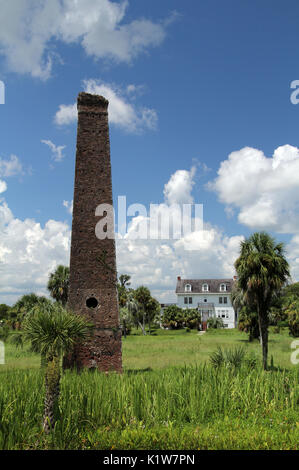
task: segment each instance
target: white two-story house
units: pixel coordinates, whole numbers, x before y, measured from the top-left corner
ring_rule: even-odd
[[[182,279],[178,276],[176,288],[177,305],[182,308],[196,308],[201,312],[202,322],[206,322],[209,317],[217,317],[222,318],[225,328],[235,328],[236,324],[235,312],[231,302],[231,292],[234,281],[234,279]]]

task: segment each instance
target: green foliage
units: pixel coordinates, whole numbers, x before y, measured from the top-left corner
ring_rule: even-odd
[[[49,291],[52,298],[59,302],[64,306],[66,305],[68,297],[69,282],[70,270],[68,266],[59,265],[54,272],[49,275],[49,279],[47,287]]]
[[[200,312],[196,309],[185,309],[183,310],[184,322],[184,326],[188,328],[195,329],[193,328],[199,329],[199,326],[201,322],[201,317]]]
[[[197,309],[183,309],[175,305],[170,305],[164,309],[163,319],[162,323],[164,328],[179,329],[185,327],[191,329],[198,328],[201,321],[201,315]]]
[[[8,324],[15,329],[20,329],[25,318],[36,308],[38,309],[51,304],[50,300],[43,296],[39,296],[34,293],[29,294],[25,294],[10,308],[9,312],[9,317]]]
[[[243,347],[236,347],[232,349],[223,349],[219,346],[215,352],[210,355],[210,360],[211,364],[215,367],[219,367],[224,366],[229,367],[240,368],[245,359],[245,351]]]
[[[6,342],[10,335],[10,329],[8,325],[6,324],[1,325],[0,323],[0,341]]]
[[[259,330],[258,317],[257,313],[251,310],[251,308],[250,308],[245,305],[241,309],[239,313],[238,322],[238,329],[247,333],[249,333],[249,340],[250,342],[254,340],[255,339],[259,338],[260,334]]]
[[[24,336],[24,340],[30,342],[33,350],[45,356],[61,356],[70,351],[77,342],[85,339],[90,333],[92,326],[88,324],[85,318],[71,313],[64,309],[61,304],[55,303],[39,309],[35,312],[27,317],[23,325],[22,331]]]
[[[126,305],[133,317],[135,324],[141,327],[143,334],[146,335],[145,326],[146,328],[146,322],[148,322],[149,333],[150,331],[150,325],[154,320],[160,313],[160,305],[158,301],[151,296],[149,289],[143,286],[139,286],[137,289],[130,292]]]
[[[120,284],[122,287],[126,287],[130,286],[131,283],[130,282],[131,276],[126,274],[123,274],[119,276],[119,280]]]
[[[46,304],[27,315],[22,328],[22,335],[25,341],[29,342],[33,351],[40,353],[45,375],[45,404],[43,424],[43,429],[48,434],[56,422],[59,413],[58,402],[60,390],[61,361],[64,354],[71,352],[75,344],[84,340],[90,335],[91,327],[83,317],[70,313],[59,303],[53,304]]]
[[[208,329],[223,329],[224,327],[224,323],[222,319],[223,318],[217,317],[209,317],[207,321]]]
[[[2,320],[7,320],[9,319],[9,315],[10,307],[8,305],[4,304],[0,304],[0,324]]]
[[[126,306],[126,304],[128,300],[128,296],[130,292],[133,292],[133,289],[130,289],[129,287],[131,283],[129,282],[131,278],[132,277],[126,274],[123,274],[119,276],[119,280],[117,284],[118,296],[119,305],[121,308]]]
[[[258,315],[263,357],[263,367],[267,370],[268,340],[269,312],[274,298],[278,295],[290,276],[289,266],[285,256],[284,247],[283,243],[276,244],[274,239],[265,232],[261,232],[252,234],[247,240],[241,242],[241,250],[239,258],[236,260],[235,265],[238,277],[238,284],[243,293],[245,303],[249,308],[255,305]]]
[[[292,298],[299,299],[299,282],[298,282],[287,285],[283,288],[282,293],[282,297],[283,299]]]
[[[164,328],[166,328],[179,329],[183,327],[184,317],[184,310],[176,305],[171,305],[164,308],[163,318],[162,323]]]
[[[299,300],[295,300],[289,304],[285,309],[285,312],[287,316],[289,329],[290,333],[293,337],[298,337],[299,335]]]
[[[122,333],[125,337],[130,334],[132,328],[134,324],[133,318],[128,308],[126,307],[121,307],[119,313],[120,311],[120,323],[122,331]]]

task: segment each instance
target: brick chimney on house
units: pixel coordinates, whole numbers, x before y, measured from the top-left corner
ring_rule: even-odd
[[[68,308],[77,314],[83,316],[94,324],[94,333],[90,340],[83,344],[76,347],[73,355],[65,359],[64,367],[95,368],[104,371],[112,370],[122,372],[121,333],[119,319],[116,264],[115,240],[111,238],[97,239],[95,232],[95,228],[100,219],[95,214],[97,206],[101,204],[113,205],[111,174],[110,149],[108,118],[108,102],[104,97],[80,92],[77,103],[78,109],[78,122],[72,232],[70,267],[70,282],[68,302]]]

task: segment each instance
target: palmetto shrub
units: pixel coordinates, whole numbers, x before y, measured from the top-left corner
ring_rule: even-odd
[[[234,348],[230,349],[223,349],[219,346],[215,352],[210,355],[210,360],[211,364],[215,367],[219,367],[224,366],[230,368],[240,368],[242,364],[245,360],[246,353],[243,347],[238,346]],[[253,363],[251,361],[251,366]]]

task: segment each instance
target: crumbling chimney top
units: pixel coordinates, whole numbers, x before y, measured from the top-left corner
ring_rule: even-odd
[[[85,92],[81,92],[78,96],[77,103],[78,107],[81,106],[95,107],[107,109],[109,103],[107,99],[102,96],[94,94],[90,94]]]

